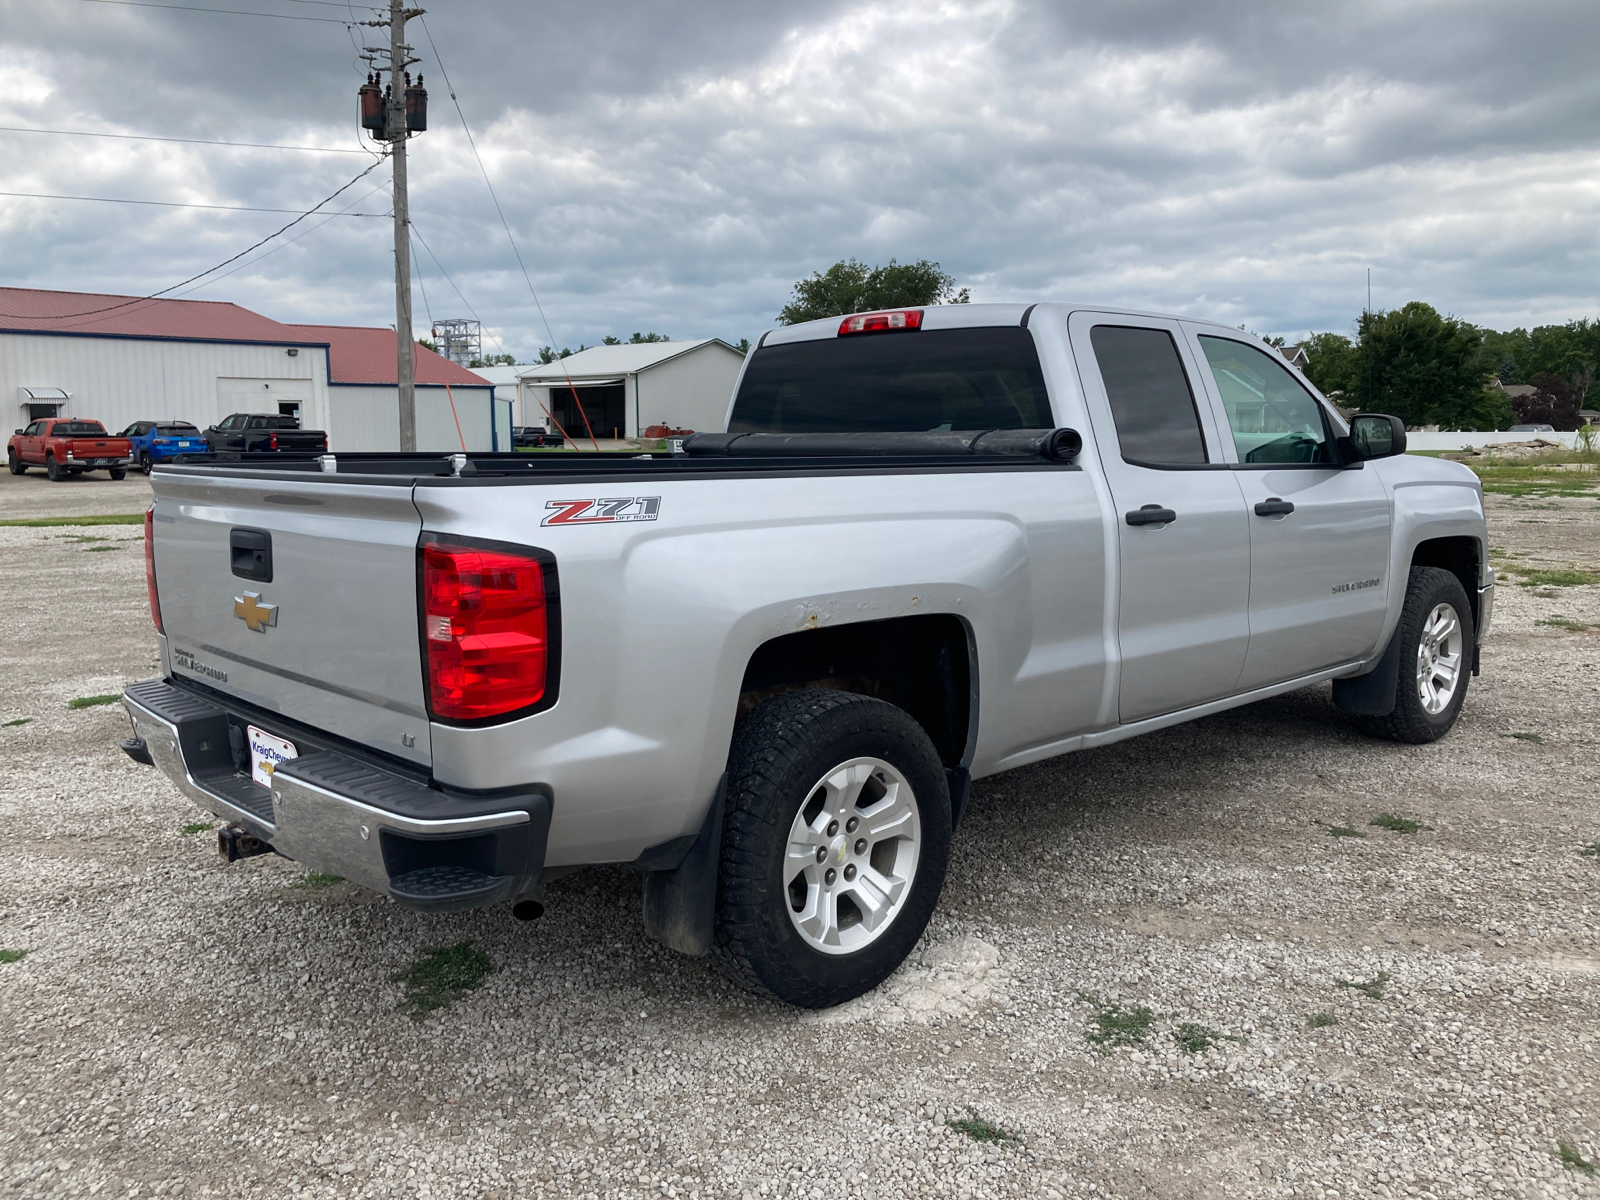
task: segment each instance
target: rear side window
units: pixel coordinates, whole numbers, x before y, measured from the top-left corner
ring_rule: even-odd
[[[765,347],[755,352],[747,368],[729,421],[728,432],[794,433],[813,432],[899,432],[1053,427],[1052,415],[1036,350],[1030,332],[1017,326],[852,336]]]
[[[1091,329],[1091,341],[1115,422],[1122,457],[1129,462],[1168,465],[1199,465],[1208,462],[1194,397],[1172,336],[1166,330],[1103,325]]]

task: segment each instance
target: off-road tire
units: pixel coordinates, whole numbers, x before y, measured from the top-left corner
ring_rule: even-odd
[[[114,481],[120,481],[126,478],[127,472],[126,468],[109,468],[108,471],[109,478]]]
[[[59,467],[57,460],[53,454],[47,453],[45,463],[47,477],[54,482],[59,482],[66,478],[68,473]]]
[[[12,475],[21,475],[25,473],[27,469],[27,465],[22,463],[15,448],[8,448],[8,466],[9,470]]]
[[[897,968],[919,940],[936,906],[945,879],[951,831],[950,801],[943,763],[924,729],[902,709],[870,697],[831,690],[809,689],[782,694],[763,703],[736,727],[730,754],[712,957],[719,970],[736,983],[800,1007],[821,1008],[839,1004],[872,989]],[[916,868],[900,911],[877,939],[851,954],[825,954],[808,945],[790,919],[782,872],[791,824],[818,780],[833,767],[857,757],[876,757],[893,766],[911,785],[921,822],[921,844]]]
[[[1471,675],[1472,650],[1476,643],[1473,613],[1467,594],[1458,577],[1443,568],[1418,566],[1411,568],[1401,617],[1396,632],[1399,664],[1394,708],[1386,716],[1367,716],[1357,719],[1365,731],[1374,736],[1410,744],[1426,744],[1442,738],[1455,724],[1465,699]],[[1418,646],[1429,614],[1442,602],[1454,607],[1462,632],[1462,662],[1455,690],[1447,706],[1438,714],[1430,714],[1423,706],[1417,683]]]

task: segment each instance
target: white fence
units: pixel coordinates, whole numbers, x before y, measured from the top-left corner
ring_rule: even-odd
[[[1553,432],[1537,433],[1488,431],[1407,432],[1407,449],[1435,451],[1480,448],[1486,445],[1530,441],[1538,439],[1559,443],[1570,449],[1575,447],[1577,436],[1576,432]]]

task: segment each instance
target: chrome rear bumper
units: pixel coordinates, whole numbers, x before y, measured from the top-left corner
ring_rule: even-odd
[[[536,789],[494,797],[445,791],[340,752],[301,733],[284,731],[302,754],[274,770],[270,792],[251,780],[248,759],[238,760],[246,723],[274,730],[270,716],[225,707],[195,692],[156,678],[130,686],[123,699],[137,736],[143,739],[152,761],[200,808],[255,835],[285,857],[388,894],[409,907],[434,911],[472,907],[509,900],[535,889],[542,871],[551,810],[550,796]]]

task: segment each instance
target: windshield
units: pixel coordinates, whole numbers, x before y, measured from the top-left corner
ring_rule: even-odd
[[[71,421],[57,422],[52,429],[52,434],[56,436],[106,436],[106,430],[100,422],[85,421]]]
[[[895,432],[1031,428],[1051,428],[1054,423],[1031,333],[1019,327],[987,327],[850,336],[766,347],[755,352],[747,368],[728,424],[728,432]]]

